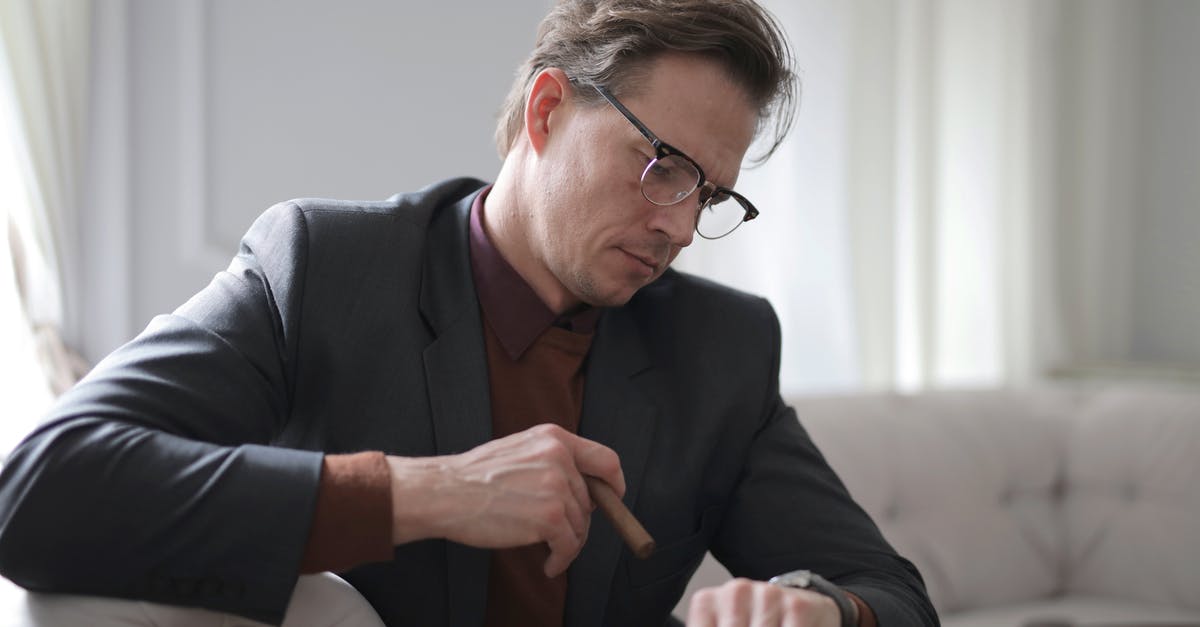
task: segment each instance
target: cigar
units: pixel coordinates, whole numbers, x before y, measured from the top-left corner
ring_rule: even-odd
[[[634,555],[640,559],[645,559],[653,553],[656,545],[653,539],[607,483],[595,477],[584,475],[590,496],[613,526]]]

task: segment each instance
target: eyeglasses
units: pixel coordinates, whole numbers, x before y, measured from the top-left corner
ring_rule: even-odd
[[[655,150],[655,158],[651,159],[641,174],[641,193],[648,201],[659,206],[677,205],[699,189],[696,231],[702,238],[714,240],[729,234],[742,224],[757,217],[760,213],[746,198],[734,191],[707,181],[702,168],[692,159],[679,150],[661,140],[639,120],[603,86],[593,85],[599,94],[628,120],[651,144]]]

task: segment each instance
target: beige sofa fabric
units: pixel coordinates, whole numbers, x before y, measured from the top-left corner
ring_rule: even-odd
[[[939,612],[1006,604],[1055,594],[1060,589],[1063,539],[1060,526],[1054,525],[1058,459],[1063,453],[1062,399],[1001,393],[945,393],[920,397],[876,396],[797,401],[801,419],[856,498],[876,520],[895,547],[919,566]]]
[[[1061,523],[1066,533],[1067,565],[1066,591],[1071,594],[1101,596],[1184,607],[1200,611],[1200,394],[1166,393],[1141,390],[1116,390],[1090,397],[1072,423],[1072,432],[1067,440],[1066,489]]]
[[[1200,391],[1146,386],[1096,386],[1006,390],[946,391],[914,395],[880,394],[789,399],[799,417],[859,502],[869,511],[894,546],[920,568],[945,625],[955,627],[1016,627],[1036,621],[1075,621],[1081,624],[1200,624]],[[709,558],[688,590],[720,582],[729,575]]]
[[[933,600],[949,624],[955,615],[992,608],[993,613],[1017,612],[998,624],[1018,625],[1035,618],[1119,619],[1115,607],[1127,607],[1144,619],[1181,620],[1188,616],[1200,625],[1200,392],[1119,386],[1115,388],[940,392],[914,396],[884,395],[794,400],[798,415],[836,470],[900,552],[910,557],[923,572]]]

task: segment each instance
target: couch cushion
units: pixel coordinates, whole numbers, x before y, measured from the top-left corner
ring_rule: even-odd
[[[1061,599],[1028,603],[942,616],[942,627],[1021,627],[1039,625],[1046,627],[1053,625],[1086,627],[1090,625],[1118,626],[1124,624],[1141,627],[1161,626],[1180,627],[1187,625],[1200,625],[1200,612],[1134,602],[1125,602],[1092,597],[1068,597]]]
[[[937,392],[914,396],[884,395],[791,399],[800,419],[856,499],[864,506],[899,552],[913,561],[922,573],[934,603],[941,612],[1049,597],[1061,591],[1064,540],[1057,522],[1064,436],[1075,399],[1074,395],[1048,390],[1013,392],[999,391]]]
[[[1068,551],[1067,588],[1070,593],[1120,598],[1186,607],[1200,611],[1200,393],[1126,388],[1099,392],[1086,403],[1068,438],[1064,511]]]

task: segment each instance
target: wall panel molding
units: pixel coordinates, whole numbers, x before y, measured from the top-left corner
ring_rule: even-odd
[[[208,16],[212,6],[202,0],[185,0],[179,3],[178,53],[179,65],[178,81],[179,128],[179,215],[177,237],[182,262],[215,271],[228,263],[229,256],[223,247],[213,242],[209,208],[210,190],[209,163],[212,156],[207,138],[211,132],[209,110],[210,77],[208,57],[212,42],[211,21]]]
[[[73,328],[67,329],[66,340],[90,361],[96,361],[129,338],[134,328],[133,309],[131,177],[130,46],[130,9],[128,0],[106,0],[103,10],[93,10],[91,85],[90,89],[89,132],[83,198],[76,235],[79,253],[76,257],[79,293],[71,296],[68,301],[76,311]]]

